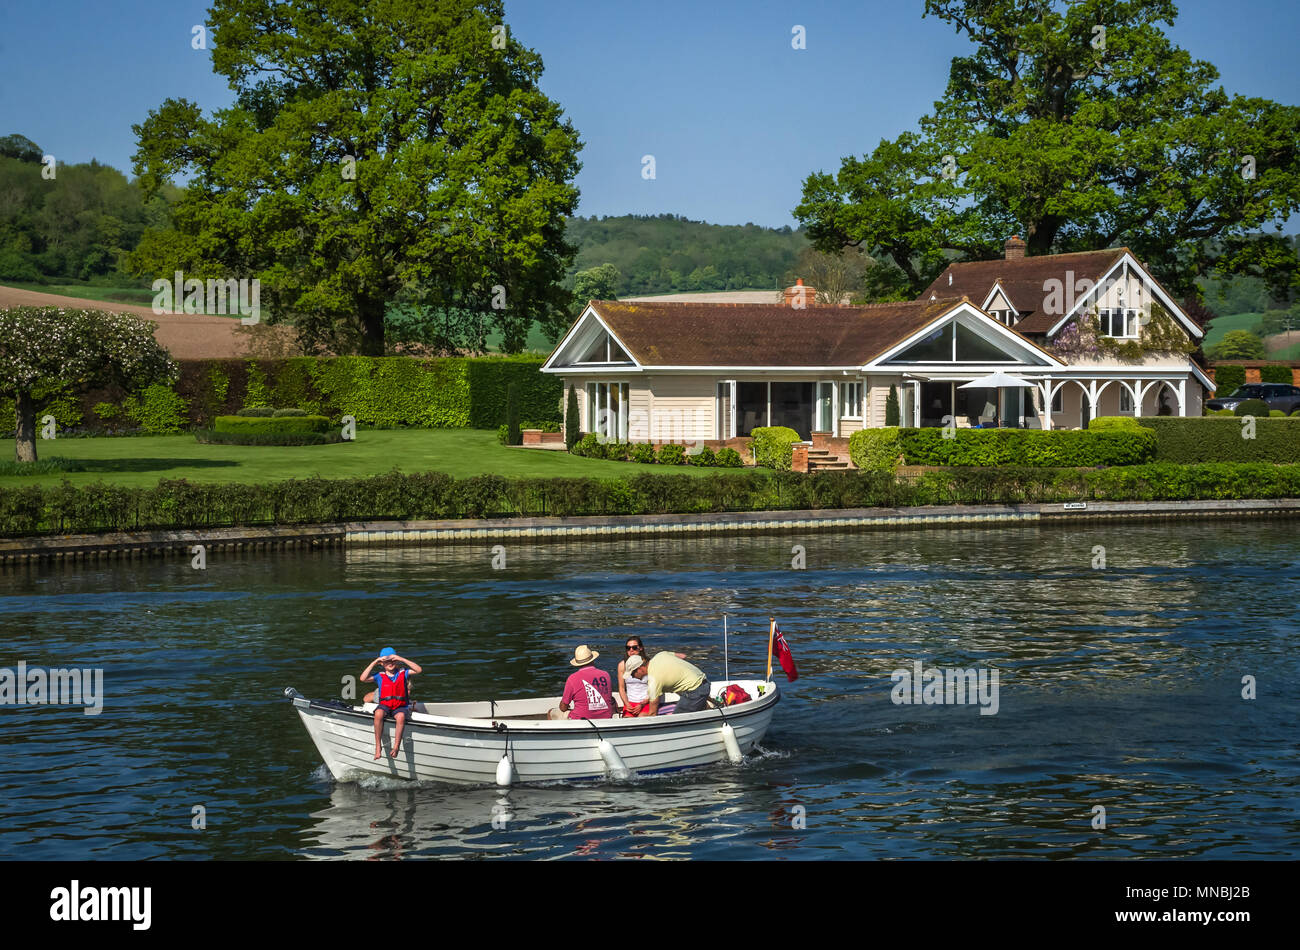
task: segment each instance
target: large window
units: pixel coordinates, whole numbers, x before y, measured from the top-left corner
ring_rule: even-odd
[[[858,382],[841,383],[840,399],[841,403],[841,418],[860,419],[863,415],[863,384]]]
[[[614,382],[588,382],[587,387],[587,431],[596,433],[612,441],[626,442],[628,437],[628,402],[629,384]]]
[[[997,345],[966,326],[950,321],[925,337],[894,358],[891,362],[937,363],[944,362],[1008,363],[1016,362],[1015,358]]]
[[[1101,330],[1102,334],[1114,338],[1137,338],[1139,334],[1138,329],[1139,324],[1138,320],[1140,311],[1134,309],[1112,308],[1101,308],[1098,313]]]

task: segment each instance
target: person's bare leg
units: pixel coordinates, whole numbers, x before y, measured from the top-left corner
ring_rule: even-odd
[[[395,713],[396,726],[393,745],[390,753],[390,757],[397,757],[400,747],[407,715],[406,711],[399,711]]]
[[[374,758],[376,760],[380,759],[382,754],[382,734],[384,715],[384,710],[383,706],[375,711],[374,716],[375,751]]]

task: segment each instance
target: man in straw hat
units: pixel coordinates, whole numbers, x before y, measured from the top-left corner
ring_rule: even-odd
[[[585,644],[576,648],[570,665],[579,669],[568,676],[559,708],[549,712],[550,719],[599,719],[612,718],[614,706],[609,675],[591,665],[600,656]]]

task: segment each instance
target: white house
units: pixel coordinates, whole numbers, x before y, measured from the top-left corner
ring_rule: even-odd
[[[1200,415],[1204,392],[1214,385],[1189,356],[1204,334],[1126,248],[1025,258],[1023,242],[1013,237],[1002,260],[950,265],[916,301],[855,307],[812,305],[811,288],[789,287],[781,304],[742,304],[591,301],[542,367],[580,392],[580,429],[632,442],[727,441],[768,425],[787,425],[805,438],[842,439],[864,426],[884,426],[886,399],[891,385],[899,392],[902,425],[939,426],[951,414],[957,424],[1076,429],[1098,415]],[[1000,370],[1030,381],[1028,389],[960,389],[960,385]]]

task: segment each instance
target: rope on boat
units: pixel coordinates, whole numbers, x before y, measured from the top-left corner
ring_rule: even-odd
[[[515,779],[515,772],[513,764],[512,743],[509,733],[509,728],[506,722],[493,721],[494,730],[504,735],[505,743],[505,751],[497,767],[496,780],[498,786],[507,787],[512,784]]]

